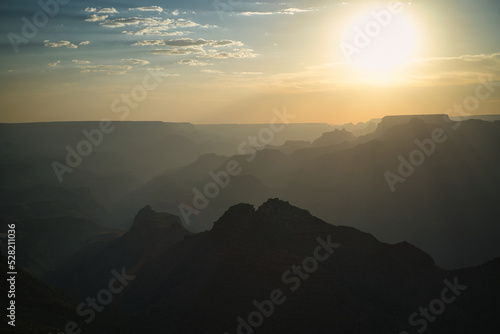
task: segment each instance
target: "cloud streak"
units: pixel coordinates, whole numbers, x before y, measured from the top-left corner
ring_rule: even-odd
[[[238,51],[236,52],[225,52],[209,53],[198,57],[202,58],[219,59],[225,59],[234,58],[238,59],[249,58],[254,58],[258,56],[259,55],[250,51]]]
[[[131,64],[136,65],[146,65],[150,64],[150,62],[146,60],[131,58],[127,58],[129,59],[123,59],[121,60],[122,62]]]
[[[178,64],[184,65],[195,66],[210,66],[214,64],[200,61],[193,59],[187,59],[187,58],[179,61]]]
[[[44,40],[44,46],[46,47],[50,47],[55,48],[59,47],[74,48],[74,49],[78,48],[78,46],[68,41],[62,41],[52,42],[49,40]]]
[[[119,12],[114,8],[113,7],[109,8],[103,8],[98,10],[97,8],[92,7],[88,7],[84,9],[84,12],[94,13],[105,14],[114,14]]]
[[[204,49],[198,48],[175,48],[173,49],[159,49],[151,50],[150,52],[151,54],[162,55],[187,55],[197,53],[205,53]]]
[[[126,18],[115,18],[107,19],[99,23],[99,25],[106,27],[112,28],[123,27],[133,25],[159,25],[160,23],[159,21],[153,18],[130,17]]]
[[[109,75],[117,75],[124,74],[131,69],[132,69],[132,66],[128,65],[88,65],[84,66],[80,66],[81,72],[82,73],[105,73]]]
[[[61,60],[56,60],[58,61],[51,62],[47,65],[50,67],[54,67],[58,66],[61,62]]]
[[[219,40],[221,41],[213,40],[206,40],[201,38],[196,40],[189,38],[180,38],[182,39],[160,40],[148,40],[138,41],[132,45],[156,45],[176,47],[181,47],[200,46],[198,47],[207,46],[215,47],[236,46],[241,46],[244,44],[240,41],[226,40]]]
[[[92,61],[84,60],[72,60],[72,63],[77,64],[90,64],[91,62]]]
[[[143,7],[129,8],[129,10],[135,10],[149,12],[163,12],[163,8],[162,8],[158,6],[146,6],[148,7]]]
[[[165,31],[171,29],[168,27],[165,28],[161,27],[148,27],[135,32],[129,31],[123,31],[122,33],[130,35],[138,35],[138,36],[142,35],[159,36],[183,36],[183,35],[191,33],[192,32],[182,31],[175,31],[171,32]]]
[[[269,11],[261,12],[253,11],[249,11],[237,13],[237,15],[244,16],[258,16],[279,15],[294,15],[298,13],[304,13],[316,11],[316,9],[307,9],[291,8],[290,8],[278,11]]]
[[[100,22],[105,21],[108,17],[108,15],[102,15],[92,14],[86,19],[84,20],[87,22]]]

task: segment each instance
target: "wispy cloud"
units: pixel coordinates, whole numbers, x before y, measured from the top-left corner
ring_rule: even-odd
[[[265,11],[261,12],[255,11],[249,11],[237,13],[237,15],[248,16],[256,16],[277,15],[293,15],[297,13],[304,13],[309,12],[316,11],[316,9],[305,9],[293,8],[289,8],[287,9],[276,11]]]
[[[184,65],[195,66],[206,66],[213,65],[212,63],[208,63],[199,61],[194,59],[187,59],[187,58],[179,61],[178,64]]]
[[[162,8],[158,6],[146,6],[148,7],[143,7],[129,8],[129,10],[147,11],[148,12],[163,12],[163,8]]]
[[[165,77],[179,77],[182,75],[175,73],[160,73],[160,76]]]
[[[228,41],[230,40],[224,41],[220,41],[206,40],[201,38],[196,40],[189,38],[180,38],[182,39],[178,39],[166,40],[164,41],[164,45],[169,46],[176,46],[180,47],[187,46],[202,46],[207,45],[216,46],[229,45],[234,44],[240,42]],[[242,44],[237,44],[240,45]]]
[[[115,28],[127,26],[145,26],[149,28],[155,28],[159,31],[164,31],[169,29],[188,28],[198,27],[203,28],[211,28],[217,26],[209,25],[200,25],[200,24],[190,20],[180,19],[175,20],[173,19],[165,19],[150,17],[132,17],[110,18],[102,19],[98,17],[94,18],[92,15],[87,21],[95,22],[99,22],[99,25],[110,28]]]
[[[168,27],[148,27],[135,32],[129,31],[122,31],[122,33],[132,35],[141,35],[162,36],[183,36],[183,35],[191,33],[192,32],[186,31],[171,31],[173,32],[164,31],[171,29]]]
[[[116,75],[125,74],[128,70],[132,69],[132,66],[128,65],[85,65],[87,66],[82,66],[80,67],[81,71],[81,73],[105,73],[111,75]]]
[[[203,55],[197,57],[203,58],[218,59],[239,58],[254,58],[258,56],[259,55],[250,51],[239,51],[235,52],[224,52],[210,53]]]
[[[214,25],[201,25],[193,21],[189,20],[181,19],[179,19],[174,22],[174,26],[180,28],[199,27],[206,28],[210,28],[217,27]]]
[[[91,62],[92,61],[84,60],[72,60],[72,63],[77,64],[90,64]]]
[[[132,45],[147,46],[161,46],[165,45],[163,40],[141,40],[143,41],[138,41],[132,44]]]
[[[239,75],[260,75],[264,73],[260,72],[232,72],[232,74]]]
[[[164,70],[164,68],[160,66],[154,66],[156,67],[151,67],[147,68],[147,70],[152,71],[160,71]]]
[[[61,62],[61,60],[56,60],[58,61],[51,62],[47,65],[50,67],[54,67],[58,66]]]
[[[164,49],[159,49],[151,50],[150,52],[151,54],[162,55],[186,55],[196,53],[205,53],[205,51],[201,48],[195,48],[191,47],[193,48],[184,48]]]
[[[89,45],[90,43],[90,41],[83,41],[78,44],[79,45]]]
[[[158,20],[151,18],[129,17],[127,18],[115,18],[107,19],[99,23],[102,26],[112,28],[122,27],[134,25],[139,25],[143,24],[148,25],[152,25],[159,24]]]
[[[172,36],[182,36],[191,33],[191,31],[186,31],[186,29],[198,27],[199,28],[211,28],[217,26],[209,25],[202,25],[191,20],[181,19],[183,18],[176,19],[153,17],[139,17],[135,16],[127,17],[109,17],[109,15],[102,15],[92,14],[84,21],[89,22],[97,22],[100,26],[108,28],[119,28],[128,27],[132,28],[136,27],[140,30],[135,31],[131,30],[122,31],[122,33],[130,35]],[[161,7],[155,6],[143,7],[133,8],[142,11],[150,11]],[[101,13],[94,8],[87,8],[89,12],[94,12]]]
[[[85,21],[90,22],[98,22],[105,21],[108,17],[108,15],[101,15],[93,14],[89,16]]]
[[[150,40],[138,41],[132,45],[159,45],[177,47],[200,46],[210,46],[214,47],[233,46],[241,46],[244,44],[240,41],[226,40],[222,40],[218,41],[214,40],[206,40],[201,38],[196,40],[189,38],[180,38],[182,39],[160,40]]]
[[[86,12],[92,13],[107,14],[114,14],[119,12],[114,8],[113,7],[109,8],[103,8],[99,9],[92,7],[88,7],[83,10]]]
[[[497,79],[500,75],[500,53],[487,54],[467,55],[452,57],[437,57],[420,59],[410,63],[408,66],[409,78],[410,76],[415,84],[434,85],[439,84],[450,85],[476,83],[478,77],[493,74]]]
[[[118,13],[118,11],[114,8],[104,8],[100,10],[99,9],[98,13],[105,14],[111,14]]]
[[[218,70],[206,69],[202,69],[204,70],[201,70],[201,72],[211,74],[222,74],[225,72]]]
[[[431,66],[435,66],[443,70],[460,68],[464,69],[465,68],[477,69],[481,67],[497,67],[500,63],[500,53],[495,53],[491,54],[464,55],[455,57],[441,57],[418,59],[412,63],[418,65]]]
[[[425,58],[414,61],[401,68],[399,74],[392,78],[388,76],[386,80],[390,80],[391,84],[400,87],[442,87],[461,86],[479,83],[482,77],[492,75],[494,81],[500,81],[500,53],[489,54],[467,55],[452,57]],[[366,87],[372,85],[369,79],[371,74],[360,75],[358,70],[343,63],[331,63],[318,66],[307,66],[305,71],[300,71],[289,73],[280,73],[271,77],[268,83],[264,84],[265,90],[272,90],[277,89],[285,91],[294,90],[304,92],[315,92],[328,91],[342,87]]]
[[[62,41],[52,42],[49,40],[44,40],[44,46],[47,47],[51,47],[55,48],[58,47],[75,48],[75,49],[79,47],[78,46],[68,41]]]
[[[311,9],[313,8],[308,9],[292,8],[287,8],[289,9],[285,9],[284,12],[291,13],[300,13],[316,11],[318,9]]]
[[[150,62],[146,60],[131,58],[127,58],[129,59],[123,59],[120,61],[127,63],[137,65],[146,65],[150,64]]]

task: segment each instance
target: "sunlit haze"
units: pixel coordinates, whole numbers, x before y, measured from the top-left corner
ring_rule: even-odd
[[[479,82],[479,77],[493,74],[498,81],[500,58],[497,40],[500,21],[500,5],[497,1],[483,0],[478,1],[424,0],[407,3],[375,1],[345,1],[235,2],[217,11],[212,1],[143,1],[137,6],[109,1],[72,1],[60,6],[60,12],[29,36],[23,38],[24,16],[30,20],[40,7],[33,1],[3,2],[0,28],[4,38],[0,57],[2,122],[120,119],[110,106],[114,100],[130,92],[151,71],[162,77],[162,83],[132,110],[126,120],[153,120],[202,123],[267,123],[271,109],[286,106],[298,116],[293,122],[317,122],[336,123],[364,121],[390,114],[443,113],[466,92]],[[497,93],[479,112],[483,114],[492,113],[500,105]]]

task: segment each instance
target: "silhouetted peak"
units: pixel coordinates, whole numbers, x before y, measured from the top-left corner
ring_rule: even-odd
[[[146,205],[145,207],[139,210],[136,216],[136,220],[150,217],[156,213],[151,207],[150,205]]]
[[[137,232],[137,231],[165,229],[171,228],[173,224],[177,224],[180,226],[182,225],[179,217],[177,216],[166,213],[159,213],[153,210],[150,205],[147,205],[138,212],[136,216],[133,224],[130,231]]]
[[[333,131],[323,133],[322,136],[317,139],[313,142],[313,145],[319,145],[323,146],[340,144],[346,142],[354,141],[357,138],[352,133],[348,131],[344,128],[340,129],[336,129]]]
[[[227,232],[234,231],[241,231],[251,224],[249,223],[254,216],[256,212],[254,206],[245,203],[241,203],[232,206],[228,209],[218,221],[214,223],[213,231],[223,231]]]
[[[258,208],[257,213],[258,214],[263,217],[272,218],[279,217],[279,220],[284,220],[292,218],[297,218],[312,217],[308,211],[294,206],[289,203],[289,202],[281,200],[278,198],[269,199]]]
[[[214,225],[213,231],[233,234],[240,233],[253,225],[263,225],[272,229],[267,231],[272,234],[277,232],[283,228],[291,224],[301,224],[315,218],[310,215],[309,211],[298,208],[285,201],[276,198],[269,199],[259,207],[257,211],[251,204],[239,204],[231,207],[226,212]]]
[[[260,212],[265,211],[276,210],[280,210],[293,208],[293,206],[287,201],[280,200],[279,198],[270,198],[259,207],[258,211]]]
[[[243,213],[241,214],[254,213],[255,211],[255,209],[253,205],[245,203],[242,203],[231,206],[225,213],[230,215],[233,214],[238,214]]]

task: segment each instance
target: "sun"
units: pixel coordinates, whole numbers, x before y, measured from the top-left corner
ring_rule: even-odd
[[[390,72],[398,68],[407,63],[416,57],[420,46],[420,40],[419,31],[416,22],[408,12],[400,12],[396,14],[386,9],[374,10],[366,14],[359,16],[348,25],[343,38],[344,42],[341,45],[341,49],[350,64],[360,68],[381,72]]]

